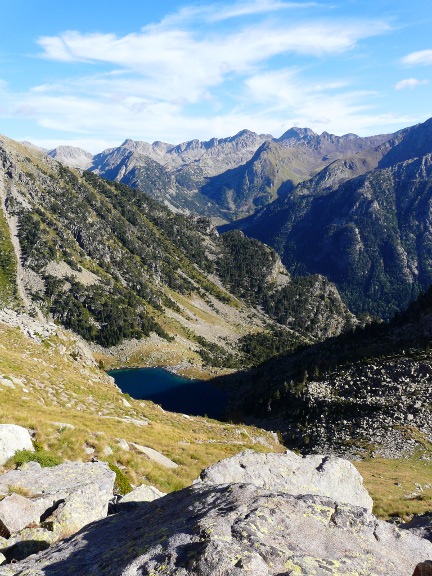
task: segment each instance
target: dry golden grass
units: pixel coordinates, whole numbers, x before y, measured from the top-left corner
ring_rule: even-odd
[[[353,463],[362,475],[364,479],[364,484],[374,501],[374,513],[379,517],[387,519],[397,516],[407,519],[414,515],[432,511],[432,461],[424,461],[413,457],[409,459],[386,459],[378,458],[359,461]]]
[[[125,397],[96,366],[86,363],[77,354],[74,340],[62,332],[40,344],[26,337],[17,329],[0,325],[0,375],[9,378],[15,388],[0,384],[0,422],[18,424],[35,430],[35,438],[41,447],[53,454],[67,460],[90,460],[94,454],[100,459],[118,465],[125,473],[133,485],[149,483],[164,491],[171,491],[189,485],[204,467],[247,448],[252,448],[258,451],[283,451],[268,433],[251,427],[230,425],[198,417],[186,418],[182,415],[166,412],[152,402],[127,399],[129,406],[124,403]],[[387,518],[395,515],[408,518],[415,513],[423,513],[432,509],[432,462],[417,459],[393,460],[376,458],[353,462],[364,478],[364,483],[375,502],[374,512],[380,517]],[[154,448],[176,462],[180,466],[173,470],[165,468],[132,449],[125,451],[118,446],[119,439]],[[148,418],[149,424],[140,426],[128,421],[128,418],[145,422]]]
[[[110,381],[106,374],[93,365],[87,364],[77,354],[73,339],[63,333],[46,340],[40,344],[26,337],[17,329],[0,325],[0,374],[12,380],[14,389],[0,384],[0,422],[18,424],[34,430],[37,443],[52,454],[68,460],[90,460],[95,454],[100,459],[120,466],[134,486],[146,482],[154,485],[164,492],[187,486],[197,476],[203,467],[248,448],[260,451],[283,450],[267,432],[249,427],[225,424],[199,417],[186,418],[182,415],[165,412],[158,406],[148,401],[136,401],[128,398],[129,406],[123,401],[127,398]],[[180,465],[174,470],[165,468],[132,449],[125,451],[118,446],[119,439],[156,449]],[[147,425],[138,425],[127,420],[148,421]]]

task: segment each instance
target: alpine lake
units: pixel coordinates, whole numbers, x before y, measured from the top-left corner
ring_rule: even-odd
[[[149,400],[161,406],[164,410],[198,416],[207,416],[216,419],[222,415],[227,405],[228,397],[226,393],[209,382],[205,381],[188,379],[173,373],[163,368],[130,368],[109,371],[108,374],[114,378],[115,382],[122,392],[129,394],[132,398],[142,400]]]

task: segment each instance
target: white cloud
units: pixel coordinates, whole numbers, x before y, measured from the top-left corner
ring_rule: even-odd
[[[53,83],[36,85],[19,95],[0,85],[0,100],[6,117],[26,116],[43,128],[67,134],[69,139],[75,134],[82,147],[94,151],[95,141],[112,142],[128,138],[177,142],[195,138],[223,137],[245,128],[277,135],[283,132],[285,123],[315,127],[325,123],[326,129],[339,133],[350,129],[365,133],[375,120],[378,125],[390,123],[389,118],[370,115],[364,103],[368,93],[352,91],[345,81],[306,82],[306,68],[294,68],[293,60],[300,56],[300,62],[323,61],[354,49],[361,40],[388,32],[389,27],[384,21],[350,20],[314,20],[309,10],[307,18],[295,18],[282,11],[315,6],[314,2],[284,2],[280,0],[256,0],[249,2],[186,7],[157,24],[147,26],[138,32],[122,35],[68,31],[56,36],[43,37],[38,40],[43,59],[64,63],[79,62],[72,70],[80,69],[81,77],[54,79]],[[277,19],[244,19],[239,16],[276,13]],[[230,19],[229,25],[218,23]],[[94,143],[86,147],[86,139]]]
[[[288,69],[254,75],[247,79],[245,83],[248,91],[245,99],[255,99],[264,105],[265,113],[261,118],[266,121],[277,118],[283,119],[283,128],[294,126],[309,127],[320,133],[323,130],[337,134],[342,134],[348,131],[363,135],[369,135],[376,130],[388,132],[392,131],[391,127],[398,124],[402,125],[417,121],[409,116],[386,114],[373,114],[370,99],[376,96],[374,92],[354,90],[344,81],[336,80],[325,82],[307,82],[301,78],[301,71]]]
[[[253,2],[240,3],[231,7],[225,8],[225,10],[216,11],[210,16],[209,21],[220,21],[243,16],[272,12],[289,9],[308,8],[316,6],[318,5],[314,2],[289,2],[264,0]]]
[[[395,84],[395,90],[399,90],[407,88],[412,89],[418,86],[428,84],[428,80],[422,80],[414,78],[408,78],[400,81]]]
[[[415,65],[432,65],[432,52],[431,48],[426,50],[418,51],[410,53],[401,60],[403,64],[414,66]]]
[[[265,23],[247,27],[241,27],[233,32],[222,32],[200,36],[192,31],[175,27],[169,29],[164,25],[147,27],[140,32],[119,37],[113,34],[81,34],[77,32],[67,32],[55,37],[44,37],[39,39],[44,58],[64,62],[76,61],[99,63],[115,67],[124,73],[124,79],[107,75],[96,78],[92,76],[83,79],[82,87],[98,84],[103,92],[126,93],[163,101],[182,100],[193,103],[208,97],[209,90],[223,84],[225,80],[252,73],[271,59],[280,55],[298,54],[322,58],[351,50],[359,40],[388,30],[385,24],[378,22],[313,22],[294,25],[272,25]]]

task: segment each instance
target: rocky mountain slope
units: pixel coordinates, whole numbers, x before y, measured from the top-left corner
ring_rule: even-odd
[[[431,285],[430,234],[432,119],[422,124],[401,131],[393,138],[375,148],[360,152],[350,158],[335,161],[310,180],[302,183],[289,193],[253,216],[235,225],[247,234],[271,245],[276,249],[290,272],[298,274],[319,273],[335,282],[348,305],[358,313],[367,312],[386,318],[403,309],[423,290]]]
[[[48,151],[48,155],[67,166],[75,168],[79,168],[84,170],[90,168],[93,162],[93,155],[80,148],[71,146],[60,146],[52,150]]]
[[[422,457],[429,466],[432,455],[431,405],[432,363],[429,350],[432,336],[432,288],[405,312],[388,324],[373,324],[353,332],[272,360],[247,373],[233,376],[222,382],[232,390],[231,414],[239,419],[257,423],[282,433],[286,445],[310,452],[337,453],[351,458],[368,457],[399,458]]]
[[[271,136],[261,135],[245,130],[232,137],[221,139],[214,138],[206,142],[195,140],[176,145],[159,142],[149,144],[145,142],[126,140],[120,147],[104,151],[94,156],[91,170],[101,176],[138,188],[172,209],[185,213],[194,213],[225,220],[224,208],[201,193],[201,188],[208,179],[236,167],[250,159],[258,147]]]
[[[50,317],[96,345],[102,360],[110,362],[113,358],[122,363],[184,365],[230,368],[249,362],[242,338],[253,338],[255,332],[268,334],[281,329],[287,347],[339,333],[356,321],[340,301],[336,290],[323,279],[303,279],[301,319],[290,304],[291,296],[299,292],[299,281],[292,280],[273,251],[256,242],[243,238],[242,246],[251,254],[249,261],[232,257],[227,243],[205,219],[194,219],[175,214],[141,192],[100,178],[94,174],[72,170],[44,155],[3,138],[0,150],[1,168],[0,181],[2,241],[3,247],[0,269],[3,305],[22,306],[40,316]],[[235,276],[243,266],[243,293],[229,281],[229,273]],[[124,341],[131,342],[133,351],[127,359],[118,348]],[[331,300],[320,296],[332,292]]]

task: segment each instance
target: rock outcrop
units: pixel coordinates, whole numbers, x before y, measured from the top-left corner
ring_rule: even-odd
[[[86,527],[80,533],[45,551],[22,562],[0,568],[0,576],[32,574],[31,576],[75,574],[119,575],[134,574],[158,574],[182,576],[239,576],[247,574],[257,576],[299,574],[373,574],[377,576],[406,576],[412,574],[417,564],[432,557],[432,544],[409,533],[402,535],[396,527],[379,521],[362,508],[341,504],[323,496],[297,495],[267,491],[250,484],[229,484],[209,486],[198,484],[142,506],[129,513],[126,522],[124,514],[118,514]]]
[[[18,451],[21,450],[27,450],[34,451],[32,441],[29,432],[23,427],[12,424],[0,424],[0,465],[2,465]],[[10,383],[13,386],[12,380]]]
[[[21,559],[30,554],[44,549],[54,542],[76,532],[86,525],[107,515],[109,502],[112,497],[115,475],[105,463],[92,463],[70,462],[51,468],[42,468],[37,462],[30,462],[25,468],[8,472],[0,476],[0,497],[5,496],[0,502],[0,537],[0,550],[8,561]]]
[[[25,554],[42,550],[50,544],[38,528],[30,527],[20,532],[26,537],[16,544],[14,539],[0,541],[11,545],[1,551],[7,561],[19,561],[0,567],[0,576],[87,574],[109,575],[158,574],[181,576],[258,576],[356,574],[388,576],[424,575],[432,554],[432,543],[408,531],[378,520],[368,511],[371,501],[356,470],[345,460],[318,456],[302,458],[294,454],[258,454],[247,451],[209,467],[191,487],[164,496],[150,487],[141,486],[124,499],[116,514],[85,526],[79,533],[39,553],[22,560]],[[77,484],[81,500],[74,503],[89,506],[80,478],[85,476],[103,492],[109,491],[106,466],[91,464],[69,463],[63,466],[64,475],[60,478],[60,466],[51,473],[58,489],[57,496],[70,490],[69,482]],[[38,467],[31,465],[26,470],[9,473],[0,478],[0,487],[20,477],[22,489],[28,489],[32,477],[33,488],[46,498],[52,496]]]
[[[284,454],[269,453],[265,454],[257,454],[251,450],[247,450],[232,457],[221,461],[202,471],[199,479],[194,482],[208,485],[214,485],[230,483],[249,483],[261,488],[276,492],[288,493],[292,495],[310,494],[329,497],[338,502],[362,507],[371,513],[373,502],[367,491],[363,486],[362,477],[351,463],[344,459],[317,455],[302,457],[290,451]]]

